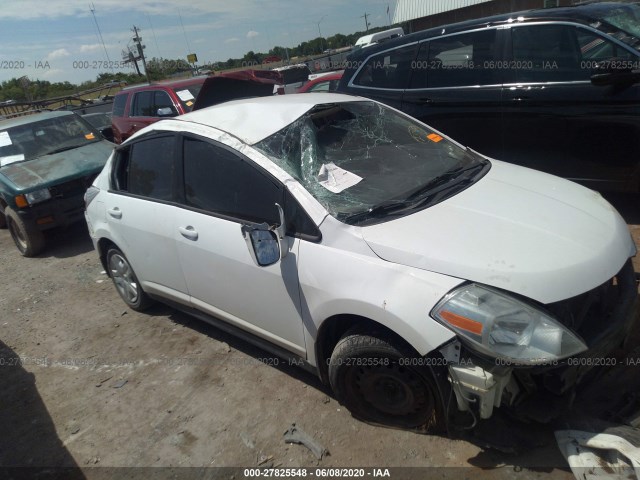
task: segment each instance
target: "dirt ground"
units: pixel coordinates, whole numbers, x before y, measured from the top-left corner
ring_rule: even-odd
[[[0,234],[0,467],[16,466],[48,467],[40,470],[56,473],[55,467],[74,467],[63,478],[133,478],[136,471],[112,467],[166,467],[143,473],[142,478],[160,478],[165,471],[177,478],[186,471],[167,467],[344,467],[382,468],[391,467],[422,467],[391,471],[391,478],[460,477],[573,479],[549,431],[547,445],[516,455],[503,454],[474,443],[371,426],[353,419],[316,377],[201,322],[161,305],[141,315],[127,308],[102,270],[84,225],[50,235],[50,248],[38,258],[28,259],[20,257],[5,229]],[[294,423],[327,448],[331,454],[318,461],[304,446],[284,444],[283,433]],[[640,210],[637,196],[623,195],[610,198],[628,221],[636,242],[640,246]],[[244,478],[243,470],[195,470],[193,478]]]

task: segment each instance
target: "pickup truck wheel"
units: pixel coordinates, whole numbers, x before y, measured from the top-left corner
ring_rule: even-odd
[[[347,332],[335,347],[329,363],[329,378],[331,386],[337,398],[356,418],[376,424],[399,428],[414,429],[424,433],[435,433],[443,428],[444,414],[432,374],[425,366],[418,367],[420,358],[403,346],[396,346],[382,335],[378,337],[367,334],[351,334]]]
[[[144,292],[137,278],[133,269],[124,255],[118,248],[110,248],[107,253],[107,263],[109,270],[109,274],[112,279],[117,291],[125,303],[132,309],[138,311],[142,311],[148,308],[153,304],[153,300]]]
[[[4,213],[0,212],[0,229],[4,229],[7,228],[6,219]]]
[[[5,215],[7,226],[16,246],[22,255],[26,257],[32,257],[43,251],[45,244],[44,236],[41,231],[34,227],[25,223],[15,211],[7,207],[5,210]]]

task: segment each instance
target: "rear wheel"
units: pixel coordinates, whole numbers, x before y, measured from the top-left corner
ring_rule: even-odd
[[[16,212],[7,207],[5,210],[5,218],[7,226],[16,246],[22,255],[26,257],[31,257],[36,255],[44,249],[45,243],[44,236],[42,232],[36,228],[24,222]]]
[[[6,219],[4,213],[0,212],[0,229],[4,229],[7,228]]]
[[[330,360],[329,369],[330,384],[339,401],[348,408],[355,417],[370,422],[393,427],[415,429],[433,434],[443,427],[443,410],[432,374],[426,367],[418,367],[413,364],[419,363],[410,359],[419,359],[409,347],[395,343],[383,335],[348,333],[337,343]]]
[[[111,248],[107,253],[107,263],[109,272],[117,291],[125,303],[134,310],[139,311],[143,311],[153,304],[153,300],[144,292],[130,264],[122,252],[116,248]]]

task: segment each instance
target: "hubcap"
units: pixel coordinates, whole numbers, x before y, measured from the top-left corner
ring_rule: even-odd
[[[112,278],[119,293],[128,303],[133,304],[137,301],[139,293],[139,287],[132,270],[130,266],[124,257],[118,254],[115,254],[110,257],[109,263],[109,267]]]

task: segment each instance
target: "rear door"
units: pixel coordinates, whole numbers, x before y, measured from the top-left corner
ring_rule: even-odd
[[[175,205],[176,193],[178,186],[179,171],[176,167],[177,155],[177,136],[172,133],[164,133],[136,141],[117,152],[115,173],[112,182],[112,189],[105,199],[106,218],[114,241],[127,257],[147,293],[158,293],[179,302],[188,304],[187,287],[178,258],[175,233],[173,227],[179,208]]]
[[[412,64],[410,83],[402,98],[402,110],[414,117],[445,133],[461,143],[490,156],[500,158],[503,154],[500,134],[501,120],[501,98],[504,67],[502,60],[501,43],[504,30],[492,28],[443,36],[421,42],[417,58]]]
[[[547,22],[513,26],[509,29],[508,52],[509,60],[513,65],[503,94],[503,139],[505,146],[504,160],[538,169],[580,182],[597,189],[625,188],[633,177],[637,189],[637,166],[640,159],[640,85],[595,86],[589,81],[598,62],[611,60],[638,64],[639,59],[625,47],[593,29],[567,23]]]

